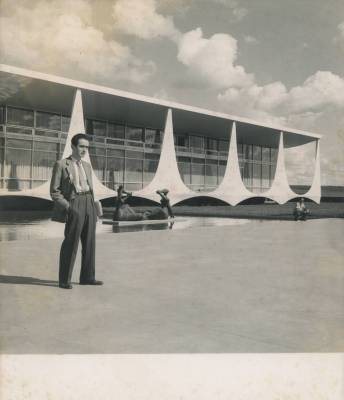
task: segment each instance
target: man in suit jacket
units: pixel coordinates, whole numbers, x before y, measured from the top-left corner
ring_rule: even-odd
[[[65,237],[61,247],[59,266],[59,287],[65,289],[72,289],[71,278],[80,238],[82,243],[82,262],[80,276],[80,285],[101,285],[104,283],[95,279],[95,234],[97,218],[93,192],[91,165],[81,160],[87,153],[89,146],[89,142],[84,134],[75,134],[71,140],[72,148],[72,154],[67,158],[56,162],[54,168],[50,188],[50,193],[54,203],[52,219],[59,222],[65,222]]]

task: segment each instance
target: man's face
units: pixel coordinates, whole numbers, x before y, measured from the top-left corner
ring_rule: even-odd
[[[73,156],[78,159],[81,158],[82,158],[86,155],[89,147],[89,141],[86,139],[79,139],[77,146],[73,146],[72,144]]]

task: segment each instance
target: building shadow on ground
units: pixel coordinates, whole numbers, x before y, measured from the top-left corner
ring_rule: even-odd
[[[45,286],[58,287],[58,281],[50,280],[44,280],[32,277],[18,276],[4,275],[0,275],[0,283],[7,284],[12,284],[33,285],[38,285]]]

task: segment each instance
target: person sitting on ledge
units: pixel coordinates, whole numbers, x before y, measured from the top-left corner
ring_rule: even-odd
[[[301,198],[301,202],[297,201],[294,211],[294,217],[295,221],[301,220],[305,221],[310,213],[310,212],[306,207],[304,202],[304,198]]]
[[[115,211],[113,217],[113,221],[136,221],[144,219],[142,213],[138,213],[125,202],[132,196],[132,193],[125,191],[123,185],[120,185],[117,190],[116,206]]]
[[[166,189],[162,189],[164,190],[157,190],[156,193],[161,197],[160,202],[160,207],[151,211],[146,211],[143,216],[143,219],[154,220],[165,220],[169,218],[174,218],[174,216],[172,208],[170,204],[170,200],[168,199],[167,194],[170,192]]]

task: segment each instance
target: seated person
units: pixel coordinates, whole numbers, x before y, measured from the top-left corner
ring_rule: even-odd
[[[301,198],[301,199],[300,203],[299,200],[296,204],[294,211],[294,217],[295,221],[300,220],[306,220],[308,214],[309,216],[310,212],[306,207],[304,202],[304,198]]]
[[[162,220],[170,218],[174,218],[174,216],[172,208],[170,204],[170,200],[168,199],[167,195],[169,191],[166,189],[162,189],[164,190],[159,190],[155,192],[160,195],[161,199],[160,200],[160,207],[151,211],[146,211],[143,216],[144,219],[153,220]]]
[[[138,213],[127,204],[126,205],[126,201],[132,196],[132,193],[125,191],[123,185],[120,185],[117,190],[116,206],[115,211],[113,217],[113,221],[137,221],[143,219],[143,213]]]

